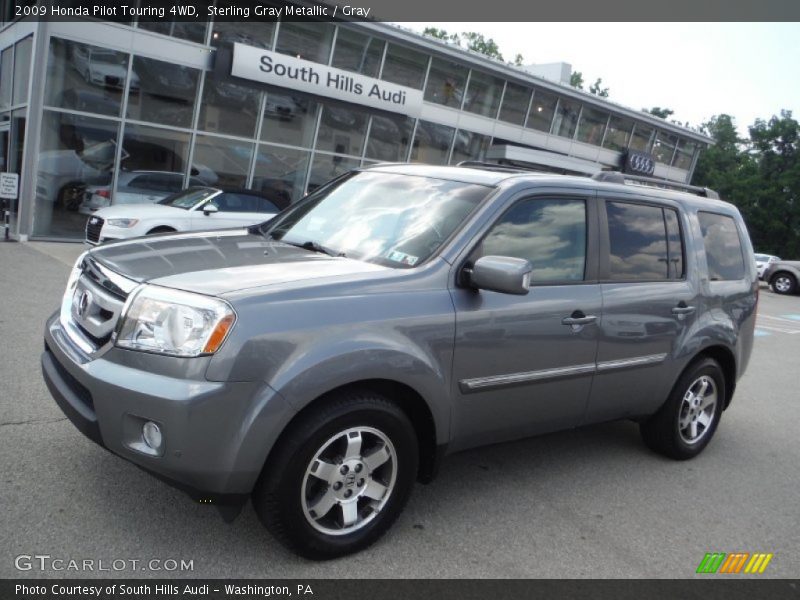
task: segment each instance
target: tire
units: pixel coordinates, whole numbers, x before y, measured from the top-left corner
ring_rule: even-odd
[[[789,295],[793,294],[797,291],[798,285],[797,279],[790,273],[786,272],[778,272],[770,278],[770,287],[773,292],[783,295]]]
[[[175,229],[167,226],[160,226],[152,229],[145,234],[148,235],[163,233],[175,233],[176,231]]]
[[[252,495],[253,505],[262,524],[284,545],[303,557],[315,560],[327,560],[363,550],[380,538],[396,520],[406,503],[416,480],[419,458],[418,444],[414,428],[406,414],[387,398],[368,390],[352,390],[331,395],[318,408],[303,416],[287,430],[272,453]]]
[[[726,395],[725,379],[721,368],[715,360],[708,358],[702,358],[690,364],[681,376],[663,406],[651,417],[640,425],[640,432],[644,442],[651,449],[663,455],[678,460],[685,460],[695,457],[708,445],[718,426],[721,416]]]

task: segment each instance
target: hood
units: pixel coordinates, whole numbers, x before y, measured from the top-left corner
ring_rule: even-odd
[[[342,257],[332,257],[265,238],[238,228],[226,230],[173,235],[152,236],[100,246],[91,251],[91,256],[112,270],[131,279],[204,294],[218,295],[239,290],[294,282],[335,278],[344,280],[349,278],[395,272],[390,268]]]
[[[190,215],[189,211],[179,208],[151,203],[136,203],[134,204],[123,204],[113,205],[96,211],[94,215],[104,219],[115,218],[133,218],[143,220],[153,218],[188,218]]]

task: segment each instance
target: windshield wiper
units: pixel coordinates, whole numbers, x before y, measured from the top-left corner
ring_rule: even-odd
[[[332,257],[346,257],[345,253],[336,251],[332,249],[322,245],[315,241],[311,240],[300,243],[287,241],[284,239],[279,240],[283,243],[301,248],[312,251],[325,254]]]

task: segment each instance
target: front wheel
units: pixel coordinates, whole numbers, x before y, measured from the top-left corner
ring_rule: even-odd
[[[366,391],[352,391],[327,397],[320,406],[292,425],[273,452],[253,494],[253,504],[262,523],[285,545],[304,557],[318,560],[329,559],[359,551],[374,543],[396,521],[410,494],[418,469],[418,444],[413,426],[403,411],[395,404],[381,395]]]
[[[770,281],[770,288],[776,293],[784,295],[789,295],[794,293],[797,289],[797,280],[789,273],[782,272],[773,276]]]
[[[690,365],[679,379],[666,402],[656,414],[640,425],[640,431],[645,444],[653,450],[671,458],[682,460],[692,458],[700,453],[710,441],[715,432],[720,420],[726,392],[724,376],[718,362],[709,358],[704,358]]]

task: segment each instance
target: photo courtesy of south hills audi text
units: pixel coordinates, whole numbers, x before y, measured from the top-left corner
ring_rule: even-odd
[[[94,5],[86,4],[79,6],[60,5],[56,3],[50,6],[15,6],[15,16],[32,16],[58,18],[76,17],[113,18],[204,18],[211,17],[217,19],[221,18],[246,20],[252,17],[272,19],[352,17],[368,18],[373,10],[369,7],[362,7],[346,4],[342,6],[297,6],[289,4],[273,6],[257,4],[251,6],[225,5],[210,5],[176,4],[132,5],[122,4],[113,6],[99,3]]]
[[[217,583],[213,586],[207,583],[201,584],[131,584],[117,583],[103,584],[99,583],[88,585],[61,583],[50,583],[46,584],[14,584],[15,597],[36,597],[45,596],[78,598],[85,597],[106,598],[151,597],[165,596],[172,597],[179,596],[204,598],[213,593],[223,593],[230,596],[257,596],[261,597],[284,596],[293,596],[302,597],[315,595],[312,586],[308,584],[282,585],[263,585],[253,584],[241,585]]]

